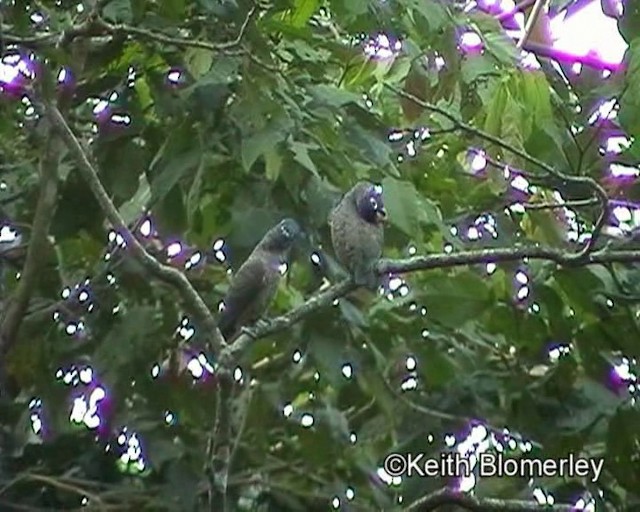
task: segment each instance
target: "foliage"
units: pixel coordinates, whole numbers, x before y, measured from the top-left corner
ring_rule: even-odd
[[[512,457],[552,458],[571,454],[606,459],[602,478],[478,478],[476,499],[532,500],[537,488],[555,497],[555,508],[593,498],[597,510],[629,510],[639,502],[638,409],[628,380],[612,369],[635,365],[640,292],[633,239],[606,239],[613,231],[602,196],[634,201],[637,188],[602,172],[609,162],[598,149],[605,135],[621,132],[633,141],[614,161],[629,164],[637,160],[640,49],[638,6],[630,4],[620,26],[629,46],[624,69],[605,80],[589,68],[566,84],[551,66],[529,70],[519,63],[518,51],[493,16],[439,1],[279,0],[253,5],[247,0],[125,0],[72,2],[28,1],[0,3],[6,54],[20,50],[37,77],[5,89],[0,104],[0,213],[22,236],[2,252],[2,363],[5,382],[0,494],[1,510],[73,509],[87,504],[97,510],[206,510],[325,510],[331,506],[354,510],[430,510],[426,496],[454,483],[451,478],[406,478],[388,483],[378,470],[389,452],[424,453],[433,458],[453,449],[444,441],[453,434],[460,443],[477,424]],[[266,229],[287,215],[299,220],[307,234],[270,311],[272,317],[303,308],[300,314],[254,332],[256,338],[223,362],[213,336],[177,289],[156,277],[112,227],[81,162],[46,112],[54,98],[116,208],[149,253],[184,273],[214,314],[230,280],[226,268],[237,268]],[[336,199],[359,178],[382,183],[390,222],[386,230],[385,257],[389,259],[385,296],[357,294],[336,275],[326,219]],[[371,57],[362,50],[378,32],[402,40],[402,50]],[[470,27],[482,36],[483,52],[460,52],[457,35]],[[618,98],[617,118],[588,122],[602,98]],[[555,250],[562,258],[521,256],[541,246]],[[38,207],[47,196],[58,200],[36,224]],[[489,248],[484,259],[447,258]],[[180,254],[167,257],[167,247],[182,242]],[[37,234],[41,250],[25,255]],[[440,254],[428,264],[409,257]],[[504,249],[500,259],[491,259],[491,249]]]

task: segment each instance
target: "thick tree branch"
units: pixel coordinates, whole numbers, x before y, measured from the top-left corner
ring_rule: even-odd
[[[57,201],[57,193],[58,177],[57,170],[60,153],[57,146],[61,142],[55,137],[48,137],[40,162],[40,190],[25,260],[17,287],[13,296],[9,299],[9,303],[1,320],[0,331],[0,361],[15,343],[17,333],[27,309],[33,290],[37,283],[39,273],[42,267],[43,257],[46,253],[47,238]]]
[[[535,501],[513,500],[507,500],[492,498],[480,498],[448,488],[443,488],[418,499],[405,508],[405,512],[422,512],[433,511],[445,505],[456,505],[470,511],[483,512],[539,512],[543,510],[555,512],[569,512],[576,508],[572,505],[566,505],[556,504],[551,507],[547,505],[542,505]]]
[[[181,271],[160,263],[146,251],[137,239],[133,236],[110,199],[99,178],[96,171],[76,136],[72,132],[58,108],[49,102],[43,101],[46,115],[76,160],[78,168],[91,190],[110,223],[124,238],[133,255],[149,274],[174,287],[179,293],[185,304],[211,339],[214,350],[218,351],[226,345],[217,327],[216,321],[202,299]]]
[[[356,288],[350,279],[346,279],[314,295],[298,308],[294,309],[283,315],[269,320],[267,324],[253,329],[248,329],[231,344],[224,348],[219,356],[219,361],[222,367],[227,367],[235,359],[236,355],[243,351],[253,340],[265,337],[276,332],[284,330],[288,328],[306,316],[327,305],[331,304],[335,299],[345,295],[350,291]]]
[[[590,253],[585,256],[556,249],[533,246],[524,246],[513,248],[498,248],[419,256],[403,259],[383,259],[378,263],[377,270],[379,274],[402,274],[425,270],[488,263],[514,262],[526,259],[548,260],[567,267],[578,267],[596,264],[617,263],[640,263],[640,250],[629,250],[609,252],[605,250]],[[299,307],[268,321],[267,325],[248,329],[230,345],[226,346],[220,353],[219,362],[224,367],[228,367],[229,363],[253,341],[287,329],[305,317],[328,305],[356,288],[350,279],[345,279],[314,295]]]

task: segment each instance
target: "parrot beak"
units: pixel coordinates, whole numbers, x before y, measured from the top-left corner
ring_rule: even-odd
[[[387,213],[385,209],[383,208],[376,211],[376,220],[383,223],[386,222],[387,218]]]

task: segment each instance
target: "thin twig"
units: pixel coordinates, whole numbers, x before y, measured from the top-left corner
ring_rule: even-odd
[[[547,0],[536,0],[531,12],[530,13],[525,26],[524,32],[520,40],[518,42],[516,47],[521,50],[529,38],[534,27],[538,19],[544,5]]]
[[[606,222],[608,214],[608,195],[602,186],[595,180],[588,176],[577,176],[565,174],[557,170],[550,165],[532,156],[525,151],[511,145],[500,138],[470,125],[464,122],[446,110],[423,100],[396,87],[385,84],[385,87],[399,96],[409,100],[427,110],[441,115],[451,122],[461,130],[488,141],[505,150],[517,156],[543,170],[547,175],[555,178],[565,183],[573,183],[577,185],[585,185],[592,189],[601,206],[601,211],[593,230],[591,237],[585,246],[572,257],[578,260],[584,259],[591,253]],[[541,175],[531,175],[535,178],[541,178]]]
[[[49,230],[57,202],[58,180],[58,163],[60,156],[59,146],[60,142],[56,137],[48,137],[45,146],[40,163],[40,191],[33,222],[33,228],[31,232],[24,264],[15,293],[10,299],[5,313],[2,317],[0,325],[0,360],[8,352],[15,342],[18,330],[26,313],[31,296],[36,285],[46,251]]]
[[[218,351],[226,345],[217,327],[216,321],[200,296],[182,272],[169,266],[163,265],[146,251],[142,245],[130,231],[109,197],[88,157],[77,138],[73,133],[57,107],[45,100],[43,103],[46,114],[76,160],[80,171],[107,218],[114,228],[124,237],[126,244],[131,250],[132,254],[145,269],[152,275],[175,288],[186,305],[196,317],[211,340],[213,349]]]
[[[528,203],[521,203],[524,209],[530,210],[555,209],[566,208],[579,208],[589,206],[594,206],[600,203],[595,197],[590,199],[574,200],[559,202]]]
[[[166,35],[165,34],[142,28],[121,24],[111,24],[102,19],[97,19],[97,24],[106,32],[114,35],[119,34],[138,36],[145,39],[157,42],[183,47],[189,47],[210,50],[216,52],[228,50],[238,46],[241,42],[245,34],[251,20],[257,12],[257,5],[254,5],[248,12],[243,22],[237,35],[233,40],[221,43],[213,43],[205,41],[200,41],[192,39],[179,38]]]

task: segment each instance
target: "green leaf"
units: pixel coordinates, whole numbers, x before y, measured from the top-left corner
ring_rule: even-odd
[[[311,87],[309,91],[320,104],[336,108],[342,107],[343,105],[351,103],[359,104],[363,101],[361,95],[342,89],[330,85],[322,84]]]
[[[164,0],[160,5],[160,10],[161,14],[172,20],[179,20],[183,17],[185,10],[185,0]]]
[[[636,461],[640,438],[636,427],[640,421],[640,410],[629,408],[619,410],[610,423],[607,438],[607,468],[621,484],[631,489],[638,489],[640,485],[640,469]]]
[[[427,316],[440,324],[453,327],[459,327],[465,323],[478,321],[478,317],[494,304],[486,281],[481,277],[469,271],[452,274],[439,272],[430,273],[420,281],[420,290],[414,290],[417,296],[427,308]]]
[[[389,222],[401,230],[411,238],[420,238],[420,224],[440,226],[441,222],[441,215],[436,206],[418,193],[412,183],[389,177],[385,177],[382,182],[385,207],[388,213]]]
[[[318,0],[294,0],[294,8],[292,16],[290,18],[291,25],[295,27],[301,27],[305,26],[311,17],[316,11],[318,7]]]
[[[102,11],[102,16],[109,21],[128,23],[132,22],[133,13],[132,11],[131,0],[115,0],[108,2]]]
[[[153,177],[151,183],[151,191],[154,202],[158,202],[166,196],[178,182],[182,178],[190,171],[195,170],[198,166],[202,157],[202,151],[198,148],[187,152],[178,154],[163,160],[155,166],[152,165],[153,173]]]
[[[139,217],[142,212],[148,207],[151,196],[151,189],[145,173],[144,172],[139,175],[139,183],[137,191],[131,199],[122,205],[118,210],[126,225],[129,224]]]
[[[276,148],[272,148],[264,153],[266,173],[267,178],[271,181],[276,181],[279,177],[283,162],[282,157]]]
[[[320,148],[317,145],[308,143],[304,143],[296,141],[293,141],[289,143],[290,150],[294,153],[294,160],[304,167],[306,169],[312,172],[314,176],[319,176],[318,170],[316,167],[309,154],[309,150],[316,150]]]
[[[288,119],[279,118],[279,120],[269,123],[264,129],[249,137],[243,139],[241,144],[242,148],[241,152],[243,169],[248,172],[259,157],[268,152],[273,152],[278,144],[286,139],[288,131],[292,125]]]
[[[199,48],[187,48],[185,56],[185,63],[188,71],[197,79],[204,77],[210,72],[214,57],[214,53],[210,50]]]
[[[508,36],[502,31],[498,32],[491,32],[483,34],[486,50],[492,55],[501,63],[507,65],[514,65],[518,60],[518,56],[519,54],[512,38]]]

